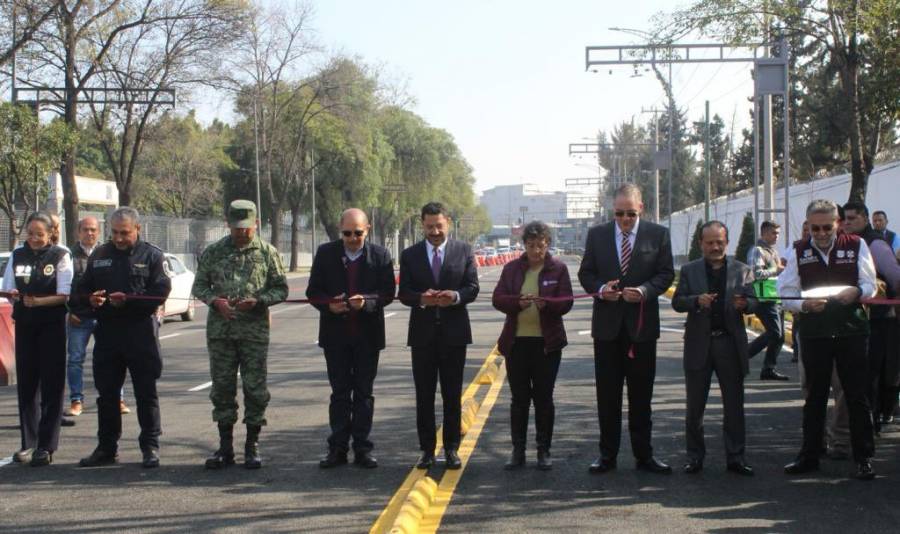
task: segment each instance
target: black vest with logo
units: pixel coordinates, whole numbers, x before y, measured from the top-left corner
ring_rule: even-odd
[[[859,283],[858,261],[861,240],[857,236],[841,232],[835,238],[835,242],[829,254],[828,265],[823,261],[819,252],[813,247],[811,238],[794,243],[802,291],[829,286],[845,286],[858,287]],[[843,305],[830,298],[824,311],[820,313],[804,313],[802,320],[803,327],[802,336],[811,338],[834,337],[870,334],[868,318],[861,304],[857,303],[849,306]]]
[[[869,305],[869,315],[871,319],[890,319],[896,317],[893,306],[883,305]],[[886,242],[890,249],[891,241],[886,240],[885,235],[868,226],[862,235],[862,237],[871,248],[872,243],[877,240],[881,240]],[[881,273],[876,271],[877,278],[883,282],[886,289],[885,293],[885,297],[890,298],[894,298],[895,294],[891,285],[884,277]]]
[[[16,288],[21,295],[29,294],[39,296],[55,295],[57,291],[57,265],[64,255],[68,253],[64,248],[52,245],[34,251],[27,243],[21,247],[14,250],[10,259]],[[64,320],[66,312],[66,304],[60,304],[56,306],[27,308],[21,298],[13,305],[13,320],[18,321],[23,321],[30,324],[52,322],[56,320]]]

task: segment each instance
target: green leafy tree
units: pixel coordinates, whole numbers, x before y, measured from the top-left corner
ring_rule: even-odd
[[[740,261],[745,262],[749,251],[755,244],[755,225],[752,213],[748,211],[742,221],[742,226],[735,254],[735,258]]]
[[[56,121],[43,125],[30,107],[0,102],[0,209],[6,216],[9,222],[9,246],[11,250],[15,246],[25,218],[39,206],[35,205],[35,197],[46,197],[49,187],[47,176],[51,170],[58,167],[64,155],[76,142],[76,134],[61,121]],[[21,223],[17,217],[16,208],[20,205],[24,208]]]

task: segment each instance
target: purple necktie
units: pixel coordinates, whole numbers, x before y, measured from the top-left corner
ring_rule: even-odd
[[[431,264],[431,268],[435,284],[439,283],[441,267],[440,249],[435,248],[434,251]]]

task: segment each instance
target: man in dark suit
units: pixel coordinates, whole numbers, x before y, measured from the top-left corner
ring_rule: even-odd
[[[306,293],[320,313],[318,343],[324,350],[329,381],[332,389],[329,408],[330,435],[328,439],[328,453],[320,462],[321,469],[346,464],[351,436],[353,440],[354,463],[367,468],[377,468],[377,461],[371,453],[373,445],[369,438],[372,425],[374,403],[373,384],[377,371],[379,352],[385,347],[384,308],[394,300],[395,284],[391,255],[385,248],[365,241],[370,227],[366,214],[361,209],[351,208],[342,212],[340,224],[342,239],[320,245],[315,256]]]
[[[676,311],[688,313],[684,338],[684,364],[687,401],[686,434],[688,461],[684,468],[685,473],[696,474],[702,470],[706,450],[704,442],[703,417],[710,389],[712,373],[716,373],[721,391],[724,408],[723,428],[728,470],[741,475],[752,476],[754,470],[744,461],[745,439],[743,377],[749,372],[747,335],[742,314],[751,312],[757,301],[748,301],[747,295],[755,278],[750,267],[739,261],[726,258],[725,252],[728,245],[728,229],[719,221],[709,221],[701,227],[700,246],[704,257],[682,266],[678,284],[671,305]]]
[[[656,341],[659,336],[659,319],[658,296],[668,289],[675,277],[669,232],[665,227],[639,219],[643,205],[640,191],[633,183],[619,186],[614,195],[614,221],[590,229],[578,275],[582,286],[588,293],[600,293],[594,300],[592,323],[597,401],[601,436],[600,455],[590,466],[591,473],[602,473],[616,468],[621,431],[623,382],[627,381],[629,401],[629,427],[633,452],[639,469],[659,473],[671,473],[671,467],[653,457],[651,443],[651,403],[656,361]]]
[[[459,469],[462,465],[459,457],[462,384],[467,345],[472,343],[471,329],[466,305],[475,300],[479,291],[479,283],[473,254],[469,245],[463,242],[447,239],[447,233],[451,227],[451,221],[444,206],[436,201],[422,207],[421,216],[425,239],[401,252],[399,300],[411,308],[407,343],[411,347],[413,374],[416,391],[416,413],[418,437],[422,454],[415,467],[425,470],[434,464],[436,441],[434,402],[436,386],[440,380],[443,407],[443,445],[445,452],[447,469]]]

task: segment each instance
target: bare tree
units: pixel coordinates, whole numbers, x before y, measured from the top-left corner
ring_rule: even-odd
[[[4,65],[12,59],[17,51],[31,41],[39,28],[52,19],[56,12],[57,6],[54,0],[0,0],[0,34],[11,35],[11,41],[8,46],[0,49],[0,65]]]

